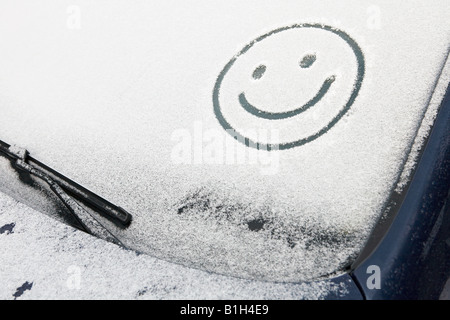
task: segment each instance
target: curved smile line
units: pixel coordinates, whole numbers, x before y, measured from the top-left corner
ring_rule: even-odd
[[[310,100],[305,104],[298,108],[290,111],[284,112],[267,112],[255,107],[251,104],[250,104],[245,96],[245,94],[243,91],[239,96],[239,101],[242,107],[248,112],[258,117],[266,119],[275,120],[284,119],[292,117],[297,115],[307,110],[319,102],[328,91],[332,84],[335,80],[336,76],[329,76],[324,82],[316,95]]]

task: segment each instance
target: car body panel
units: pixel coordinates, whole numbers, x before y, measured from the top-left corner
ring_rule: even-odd
[[[394,218],[387,232],[370,255],[363,262],[356,262],[355,269],[352,273],[361,285],[366,299],[438,299],[450,275],[450,155],[450,92],[448,88],[446,97],[442,104],[429,139],[403,201]],[[365,285],[374,272],[368,272],[369,266],[377,266],[379,273],[379,288],[369,287]]]

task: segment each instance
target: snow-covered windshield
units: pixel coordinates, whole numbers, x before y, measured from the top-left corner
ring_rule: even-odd
[[[165,260],[213,272],[245,278],[280,281],[300,281],[329,276],[343,270],[358,255],[374,225],[386,210],[386,204],[393,190],[402,191],[422,140],[426,135],[448,83],[447,62],[450,27],[448,22],[449,2],[335,1],[285,1],[281,4],[270,1],[175,1],[130,3],[120,0],[108,1],[78,1],[74,4],[42,1],[4,1],[0,2],[0,139],[28,149],[34,157],[133,214],[132,224],[124,230],[104,219],[104,224],[127,247]],[[58,211],[48,203],[47,193],[21,184],[9,162],[0,158],[0,190],[56,216]]]

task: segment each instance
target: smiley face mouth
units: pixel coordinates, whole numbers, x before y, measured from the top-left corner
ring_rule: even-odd
[[[251,114],[261,118],[272,120],[277,120],[289,118],[297,115],[307,110],[312,107],[322,99],[326,94],[337,77],[334,75],[327,78],[323,83],[321,87],[315,96],[302,106],[290,111],[282,112],[268,112],[260,109],[256,107],[249,103],[243,91],[239,96],[239,101],[241,105],[245,110]]]

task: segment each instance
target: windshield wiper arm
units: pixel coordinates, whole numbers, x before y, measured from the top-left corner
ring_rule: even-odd
[[[35,159],[30,156],[27,150],[10,145],[0,140],[0,153],[15,161],[16,167],[29,173],[30,174],[39,178],[46,182],[52,190],[78,220],[85,230],[87,232],[109,241],[116,242],[120,242],[104,227],[77,202],[78,200],[95,211],[100,213],[118,226],[124,228],[128,226],[131,222],[132,216],[122,208],[115,205],[83,187]]]

